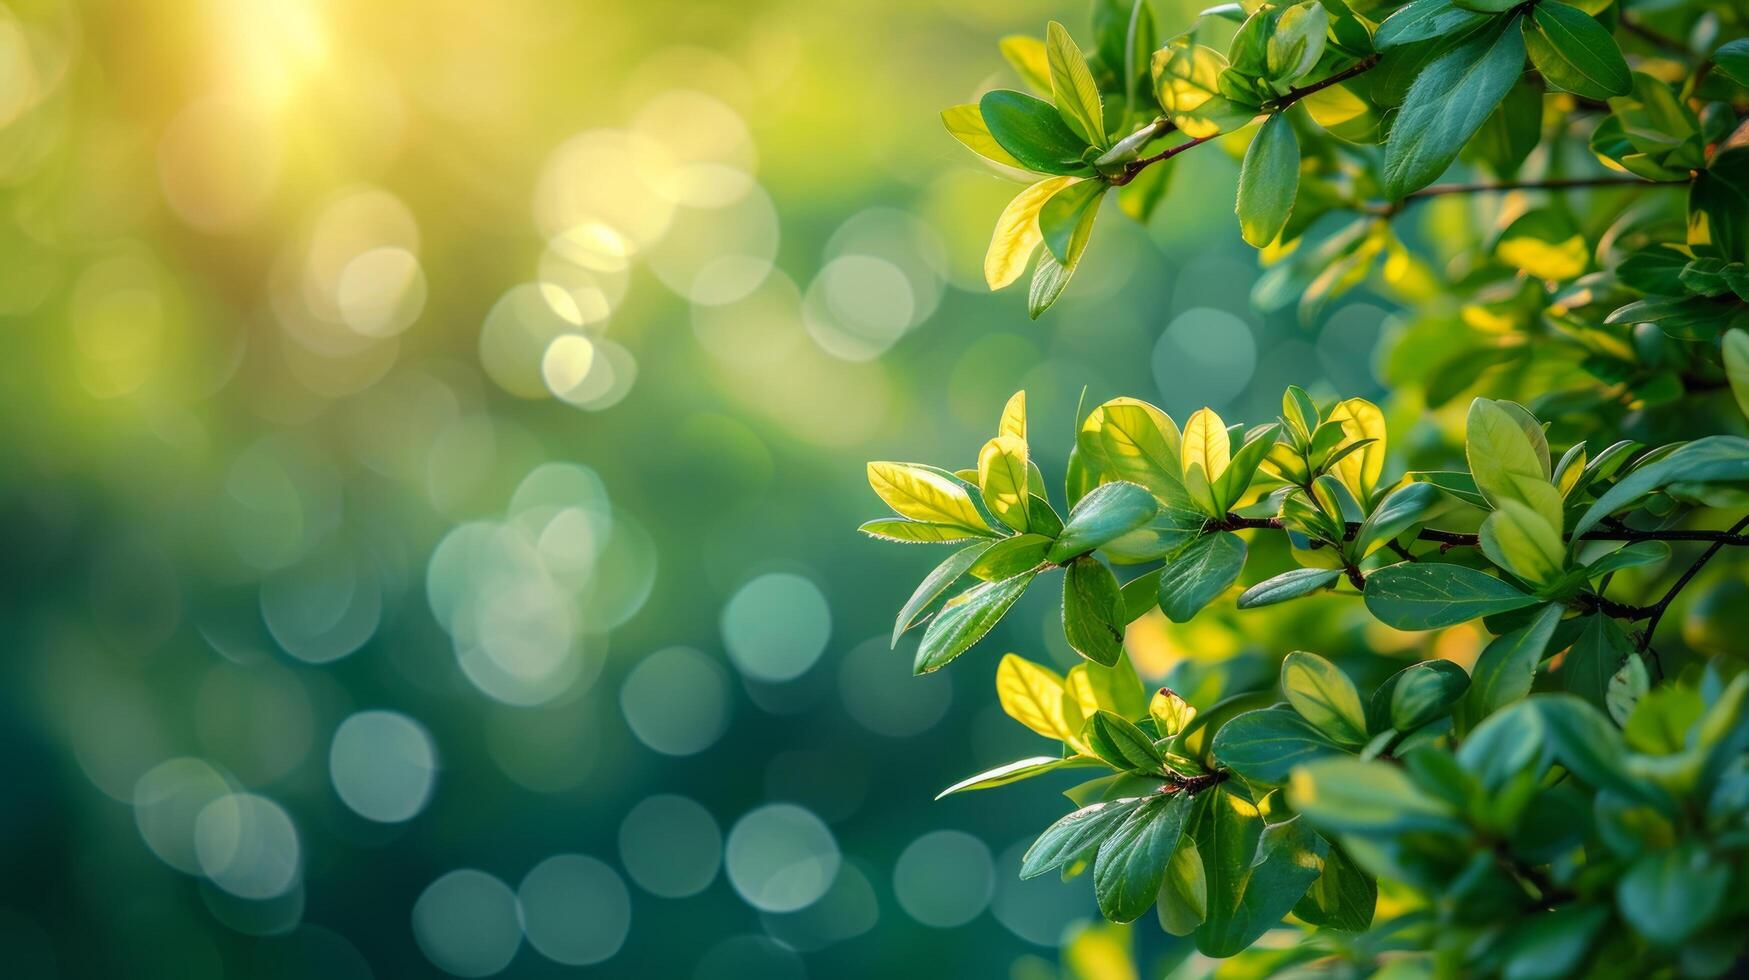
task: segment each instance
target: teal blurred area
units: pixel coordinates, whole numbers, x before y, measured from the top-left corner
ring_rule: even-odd
[[[1256,264],[1231,221],[1232,156],[1187,156],[1150,228],[1109,214],[1073,291],[1037,324],[1014,293],[987,294],[980,267],[989,226],[1012,191],[942,133],[935,111],[1009,80],[991,42],[1058,16],[1080,29],[1078,4],[941,0],[704,3],[532,0],[394,2],[11,0],[0,5],[0,521],[4,778],[0,780],[0,975],[24,977],[328,977],[632,975],[666,977],[1054,976],[1061,939],[1096,915],[1086,881],[1017,880],[1019,853],[1064,807],[1049,780],[935,803],[934,793],[972,771],[1041,750],[1036,738],[1001,717],[990,687],[999,652],[1068,664],[1053,596],[1039,591],[952,671],[910,678],[911,637],[888,649],[892,615],[933,561],[929,549],[877,545],[852,530],[881,509],[862,476],[870,458],[967,466],[1013,390],[1027,390],[1037,456],[1059,475],[1077,404],[1132,393],[1182,415],[1207,403],[1234,419],[1269,420],[1286,383],[1375,397],[1370,355],[1390,319],[1384,303],[1357,290],[1311,326],[1249,309]],[[1217,690],[1268,682],[1285,633],[1337,655],[1359,619],[1286,612],[1237,631],[1217,614],[1190,629],[1143,621],[1129,639],[1142,676]]]

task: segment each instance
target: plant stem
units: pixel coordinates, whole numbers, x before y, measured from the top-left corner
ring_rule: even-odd
[[[1366,213],[1389,217],[1394,216],[1414,201],[1435,197],[1460,194],[1477,194],[1497,191],[1526,190],[1554,190],[1638,186],[1688,186],[1689,180],[1655,181],[1633,176],[1597,176],[1599,177],[1509,181],[1494,183],[1453,183],[1432,185],[1410,194],[1400,201],[1384,204],[1367,202],[1360,205],[1358,209]]]
[[[1749,524],[1749,517],[1726,531],[1692,530],[1645,531],[1622,526],[1595,529],[1580,535],[1580,540],[1636,542],[1643,541],[1688,541],[1713,543],[1716,549],[1723,546],[1749,546],[1749,534],[1741,533]],[[1436,542],[1448,547],[1473,547],[1479,544],[1479,534],[1424,528],[1418,533],[1418,540]],[[1230,513],[1225,519],[1214,523],[1215,528],[1221,530],[1263,529],[1280,530],[1283,526],[1279,518],[1247,518]],[[1349,522],[1345,528],[1351,539],[1361,526],[1358,522]]]
[[[1193,138],[1184,143],[1176,145],[1150,157],[1139,159],[1126,164],[1119,174],[1109,179],[1110,186],[1123,186],[1135,179],[1144,169],[1156,163],[1162,162],[1203,143],[1210,141],[1221,134]],[[1176,128],[1170,126],[1165,132],[1169,132]]]
[[[1306,97],[1360,75],[1377,65],[1380,56],[1376,54],[1368,56],[1350,67],[1317,82],[1293,89],[1259,107],[1261,111],[1277,112],[1284,110]],[[1131,161],[1117,174],[1107,179],[1112,186],[1123,186],[1134,180],[1147,167],[1164,161],[1220,135],[1216,134],[1195,138],[1149,157]],[[1177,127],[1169,123],[1157,135],[1164,135]]]
[[[1367,57],[1349,68],[1314,83],[1301,87],[1291,89],[1278,98],[1265,103],[1263,107],[1277,111],[1284,110],[1303,98],[1346,81],[1367,71],[1376,66],[1381,58],[1375,54]]]
[[[1686,57],[1692,54],[1690,48],[1682,42],[1667,36],[1643,24],[1636,18],[1623,15],[1620,19],[1620,24],[1623,29],[1638,36],[1656,46]]]
[[[1734,543],[1723,538],[1714,541],[1679,578],[1656,604],[1651,607],[1645,629],[1640,638],[1639,647],[1642,651],[1649,649],[1655,630],[1664,614],[1677,595],[1700,571],[1711,558],[1728,543]],[[1749,526],[1749,517],[1743,517],[1726,534],[1739,537],[1738,532]]]

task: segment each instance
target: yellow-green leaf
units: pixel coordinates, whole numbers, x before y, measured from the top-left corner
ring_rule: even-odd
[[[1146,488],[1166,506],[1185,509],[1191,504],[1183,488],[1180,465],[1181,438],[1179,429],[1170,416],[1149,403],[1131,398],[1117,398],[1103,404],[1090,413],[1083,423],[1077,442],[1085,462],[1107,480],[1133,482]]]
[[[984,264],[986,282],[992,290],[1000,289],[1014,282],[1024,271],[1030,257],[1042,241],[1039,212],[1051,197],[1080,179],[1072,176],[1055,176],[1036,182],[1022,191],[1011,200],[997,221]]]
[[[871,488],[899,515],[913,520],[958,526],[987,533],[990,528],[961,484],[942,474],[913,464],[878,461],[867,464],[867,472]]]
[[[1186,422],[1182,443],[1182,470],[1184,486],[1191,497],[1212,515],[1219,508],[1213,490],[1213,483],[1226,471],[1230,458],[1230,439],[1222,419],[1207,407],[1197,410]]]
[[[1024,171],[1026,167],[995,140],[983,119],[979,106],[974,103],[953,106],[942,111],[941,116],[944,126],[953,137],[975,153],[994,163],[1017,170]]]
[[[1351,398],[1336,404],[1328,418],[1341,421],[1346,437],[1337,445],[1337,449],[1368,438],[1375,441],[1339,459],[1333,472],[1363,505],[1369,499],[1381,476],[1386,453],[1386,427],[1383,413],[1376,405],[1363,398]]]
[[[1045,48],[1054,102],[1065,122],[1089,143],[1102,147],[1110,146],[1104,131],[1102,101],[1084,55],[1062,24],[1052,21],[1048,26]]]
[[[1011,435],[1000,435],[986,442],[979,455],[978,476],[983,500],[996,517],[1013,529],[1025,532],[1028,528],[1028,448],[1024,440]]]
[[[1534,509],[1518,500],[1504,498],[1482,524],[1479,536],[1481,549],[1491,561],[1522,579],[1537,585],[1547,584],[1558,577],[1565,565],[1565,548],[1559,531]]]
[[[1026,414],[1026,400],[1025,391],[1021,390],[1012,395],[1004,407],[998,426],[998,435],[1011,435],[1024,441],[1027,437]]]
[[[1156,96],[1162,108],[1178,130],[1192,138],[1202,138],[1241,127],[1256,115],[1255,108],[1238,105],[1219,94],[1219,78],[1228,65],[1226,58],[1212,48],[1183,41],[1175,41],[1154,52],[1152,63]]]

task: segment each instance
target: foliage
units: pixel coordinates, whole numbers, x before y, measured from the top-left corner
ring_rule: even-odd
[[[1024,392],[1013,396],[972,468],[871,463],[869,479],[898,516],[863,526],[885,539],[962,542],[905,604],[893,636],[922,625],[915,671],[936,671],[971,649],[1025,592],[1060,570],[1064,640],[1083,659],[1064,673],[1009,653],[996,671],[1002,709],[1061,749],[972,776],[943,795],[1089,766],[1101,774],[1066,792],[1077,807],[1045,830],[1023,859],[1022,875],[1090,873],[1101,913],[1122,923],[1155,909],[1161,927],[1214,958],[1240,955],[1285,920],[1303,928],[1304,941],[1255,964],[1261,973],[1315,960],[1351,974],[1557,976],[1725,973],[1746,953],[1745,846],[1749,844],[1749,676],[1739,655],[1664,657],[1656,631],[1673,602],[1715,559],[1740,580],[1749,539],[1749,443],[1736,407],[1749,404],[1749,48],[1742,11],[1722,4],[1515,3],[1490,0],[1220,5],[1161,43],[1148,5],[1098,0],[1091,55],[1054,22],[1043,41],[1009,38],[1002,51],[1041,97],[1000,90],[944,114],[955,137],[1003,169],[1038,174],[999,221],[985,270],[993,289],[1016,280],[1035,251],[1031,315],[1055,303],[1084,257],[1102,198],[1148,221],[1175,156],[1212,141],[1238,155],[1237,230],[1268,266],[1252,301],[1314,318],[1330,298],[1369,280],[1410,308],[1384,370],[1398,389],[1385,409],[1438,413],[1413,446],[1392,446],[1380,406],[1288,388],[1274,422],[1230,424],[1206,407],[1179,423],[1146,401],[1116,397],[1079,416],[1059,498],[1029,449]],[[1306,651],[1288,652],[1270,689],[1230,685],[1219,700],[1144,689],[1123,648],[1127,627],[1146,615],[1184,624],[1217,603],[1243,609],[1359,598],[1378,638],[1463,626],[1492,636],[1469,668],[1439,657],[1405,665],[1365,695],[1336,663]],[[1282,538],[1294,567],[1249,575],[1253,549]],[[1425,243],[1405,221],[1423,200],[1450,240]],[[1437,184],[1455,166],[1488,180]]]

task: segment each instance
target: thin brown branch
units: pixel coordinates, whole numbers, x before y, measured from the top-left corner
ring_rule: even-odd
[[[1722,538],[1717,540],[1699,556],[1650,610],[1646,627],[1640,637],[1639,648],[1643,651],[1648,649],[1659,622],[1678,594],[1726,544],[1735,543]],[[1744,517],[1732,526],[1726,534],[1741,537],[1739,533],[1749,526],[1749,517]]]
[[[1655,181],[1633,176],[1597,176],[1599,177],[1509,181],[1493,183],[1453,183],[1432,185],[1410,194],[1397,202],[1383,203],[1366,202],[1357,207],[1363,212],[1388,217],[1393,216],[1415,201],[1441,196],[1522,190],[1559,190],[1618,187],[1688,186],[1689,180]]]
[[[1317,82],[1298,88],[1294,88],[1261,106],[1260,111],[1275,112],[1284,110],[1304,98],[1357,76],[1373,68],[1379,62],[1379,55],[1373,54],[1352,66]],[[1116,174],[1106,179],[1113,186],[1122,186],[1131,182],[1147,167],[1162,162],[1220,135],[1216,133],[1209,136],[1193,138],[1154,155],[1129,162]],[[1177,128],[1169,124],[1156,135],[1165,135]]]

